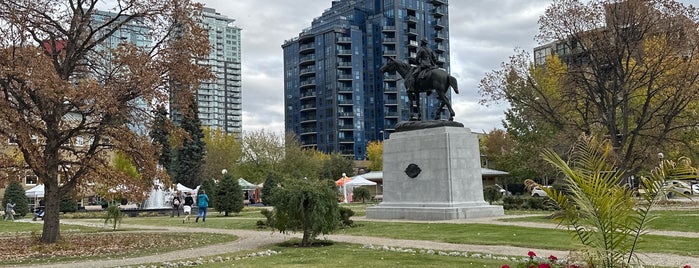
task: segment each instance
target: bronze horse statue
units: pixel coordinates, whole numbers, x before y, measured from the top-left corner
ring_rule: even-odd
[[[450,86],[452,87],[455,93],[459,93],[456,79],[445,71],[441,69],[431,69],[425,79],[416,79],[414,82],[414,89],[409,88],[407,84],[405,84],[408,91],[408,96],[411,103],[411,121],[421,120],[419,94],[425,91],[429,97],[433,90],[437,93],[437,98],[441,101],[435,115],[434,120],[439,120],[441,112],[446,105],[450,114],[448,121],[452,121],[455,114],[447,95]],[[398,72],[404,80],[413,73],[415,67],[403,62],[397,61],[395,58],[384,56],[387,60],[386,64],[379,69],[382,73],[394,71]]]

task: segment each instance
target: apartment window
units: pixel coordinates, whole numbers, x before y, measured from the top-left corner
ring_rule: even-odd
[[[25,184],[28,185],[36,185],[38,181],[38,177],[30,170],[26,170],[25,173]]]

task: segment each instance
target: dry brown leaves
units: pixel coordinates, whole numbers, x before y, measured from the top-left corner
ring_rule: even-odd
[[[118,255],[145,249],[152,250],[160,248],[176,247],[177,248],[181,247],[183,237],[181,235],[171,236],[154,233],[92,233],[88,234],[73,234],[63,235],[60,242],[53,244],[43,244],[39,242],[39,237],[24,235],[0,237],[0,262],[24,262],[29,260],[38,258],[42,259],[51,258],[69,258],[74,257],[79,258],[110,255],[113,254]]]

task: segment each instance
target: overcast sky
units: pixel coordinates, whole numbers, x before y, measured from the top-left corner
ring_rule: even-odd
[[[537,20],[551,1],[547,0],[451,0],[449,4],[449,24],[451,63],[451,74],[457,78],[461,94],[452,94],[452,105],[456,113],[455,121],[460,122],[473,131],[486,132],[496,128],[503,128],[501,122],[504,118],[505,106],[479,106],[478,82],[484,77],[485,73],[497,68],[513,54],[516,47],[530,51],[537,45],[533,37],[538,31]],[[301,30],[310,26],[313,18],[320,16],[324,10],[331,6],[331,0],[202,0],[205,6],[216,9],[220,13],[236,20],[233,25],[242,28],[243,131],[264,129],[281,133],[284,129],[283,70],[283,53],[281,46],[285,40],[298,36]],[[681,0],[685,4],[698,5],[699,0]]]

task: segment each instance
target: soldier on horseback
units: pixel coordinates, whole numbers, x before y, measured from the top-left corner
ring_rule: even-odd
[[[424,38],[423,38],[415,58],[410,59],[411,64],[416,65],[416,68],[413,68],[413,71],[406,80],[409,92],[416,92],[415,88],[415,84],[417,80],[425,79],[430,70],[437,68],[437,61],[436,57],[434,53],[428,46],[428,41]]]

